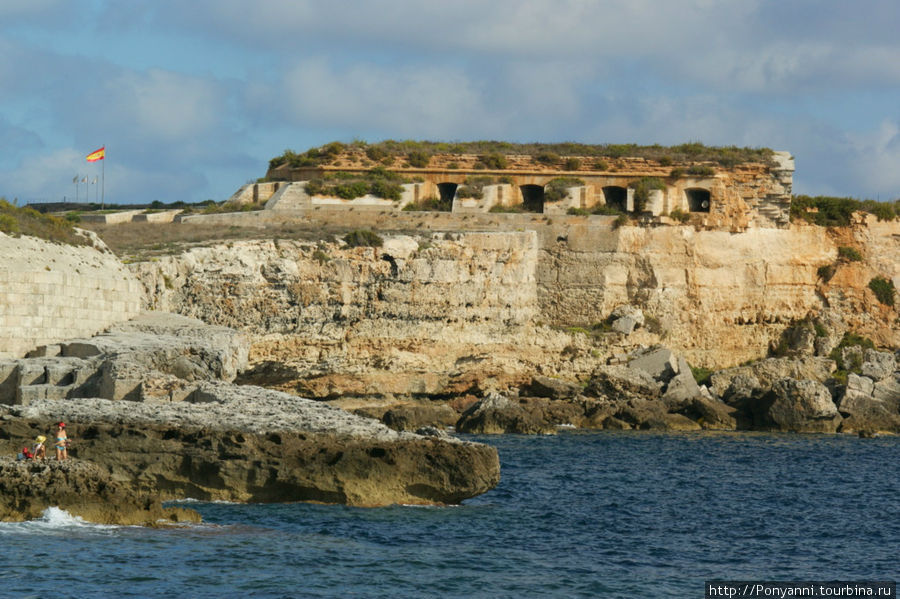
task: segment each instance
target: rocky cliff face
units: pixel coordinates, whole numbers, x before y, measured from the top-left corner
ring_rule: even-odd
[[[597,365],[638,346],[662,343],[687,357],[692,364],[718,368],[765,356],[789,326],[811,315],[821,317],[832,346],[847,329],[869,336],[883,347],[900,347],[896,310],[879,303],[867,285],[876,274],[900,282],[900,224],[869,222],[838,230],[799,225],[788,230],[753,229],[737,234],[675,226],[662,227],[538,226],[535,231],[500,233],[447,233],[388,237],[383,248],[349,248],[340,243],[244,242],[199,249],[132,267],[147,289],[149,306],[243,329],[253,336],[247,380],[312,397],[479,394],[518,385],[538,374],[586,379]],[[644,324],[633,331],[610,332],[611,314],[627,305]],[[864,260],[853,263],[837,258],[840,245],[857,248]],[[822,278],[822,267],[833,266],[831,279]]]

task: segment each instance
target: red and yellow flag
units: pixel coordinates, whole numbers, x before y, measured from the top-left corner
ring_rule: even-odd
[[[103,160],[105,157],[105,146],[87,155],[86,160],[89,162],[94,162],[99,160]]]

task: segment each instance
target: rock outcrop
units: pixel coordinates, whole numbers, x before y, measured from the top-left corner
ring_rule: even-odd
[[[193,510],[175,507],[163,508],[159,497],[153,493],[139,491],[129,484],[118,481],[100,464],[79,460],[57,461],[16,461],[10,458],[0,458],[0,521],[20,521],[36,519],[49,507],[58,507],[89,522],[107,524],[156,526],[176,523],[201,521],[199,514]]]
[[[187,497],[236,501],[317,501],[363,505],[456,503],[491,489],[499,480],[499,463],[495,449],[445,436],[397,432],[380,423],[315,401],[252,386],[239,386],[227,383],[246,362],[247,344],[243,334],[176,315],[148,314],[101,336],[60,345],[61,356],[7,361],[0,402],[0,450],[12,455],[37,435],[49,432],[56,421],[67,421],[73,457],[101,468],[118,487],[105,494],[105,479],[89,475],[99,491],[90,495],[91,507],[123,495],[131,507],[79,508],[84,517],[128,522],[149,516],[134,509],[136,498],[174,499]],[[27,505],[17,500],[7,511],[28,517],[56,498],[69,502],[65,484],[58,489],[21,490],[36,499]],[[10,471],[12,489],[20,489],[17,471]],[[140,504],[147,514],[157,515],[156,504]]]

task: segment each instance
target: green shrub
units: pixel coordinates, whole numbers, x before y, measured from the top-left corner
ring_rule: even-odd
[[[405,211],[439,211],[450,212],[452,209],[452,201],[443,202],[438,198],[424,198],[418,202],[411,202],[405,205],[402,210]]]
[[[540,163],[550,165],[557,164],[560,158],[559,155],[553,152],[549,151],[541,151],[533,156],[534,160]]]
[[[343,239],[349,247],[381,247],[383,244],[383,239],[376,233],[370,230],[355,230],[345,235]]]
[[[859,200],[847,197],[815,196],[797,195],[792,198],[791,209],[790,213],[792,220],[802,220],[822,226],[846,226],[850,224],[852,214],[857,211],[869,212],[876,215],[878,220],[891,221],[900,217],[900,203],[893,204],[871,200]]]
[[[613,206],[605,204],[596,204],[592,209],[592,214],[599,215],[621,215],[624,213],[617,208]]]
[[[829,264],[818,267],[817,272],[818,277],[822,279],[827,283],[834,275],[836,271],[836,266],[832,264]]]
[[[587,216],[591,214],[591,212],[585,209],[576,207],[570,207],[567,211],[567,215]]]
[[[680,168],[674,168],[670,171],[669,176],[673,178],[678,178],[682,177],[685,173],[684,169]]]
[[[495,205],[490,208],[488,212],[495,213],[523,213],[528,211],[525,208],[523,203],[519,203],[521,204],[516,204],[507,206],[503,205]]]
[[[612,224],[613,229],[617,229],[629,223],[630,219],[627,214],[622,213],[616,218]]]
[[[847,261],[862,261],[863,258],[859,251],[852,247],[848,246],[839,246],[838,249],[838,257]]]
[[[11,215],[7,214],[0,214],[0,232],[10,235],[18,234],[19,230],[19,225],[17,219]]]
[[[331,258],[321,249],[316,249],[311,256],[313,260],[316,260],[321,265],[327,263]]]
[[[650,196],[650,191],[655,190],[663,190],[666,188],[665,184],[661,179],[654,177],[643,177],[628,184],[634,191],[633,197],[634,205],[634,212],[639,213],[644,211],[649,200]]]
[[[895,304],[895,295],[896,291],[893,281],[880,276],[878,276],[870,280],[868,287],[872,290],[879,302],[885,305],[893,307]]]
[[[459,164],[456,162],[451,162],[447,164],[447,168],[450,169],[456,170],[459,169]]]
[[[578,158],[570,157],[565,160],[564,165],[564,170],[573,171],[579,170],[581,166],[581,162]]]
[[[691,371],[694,378],[698,385],[709,385],[711,377],[714,371],[703,367],[698,367],[690,366]]]
[[[681,209],[676,208],[669,213],[669,217],[681,223],[685,223],[689,221],[691,217],[690,213],[682,211]]]
[[[376,145],[370,145],[366,147],[365,152],[366,155],[371,161],[380,162],[390,155],[383,147]]]
[[[564,177],[559,177],[551,180],[544,188],[544,202],[556,202],[562,200],[568,195],[568,188],[584,186],[584,181],[578,178]]]
[[[24,235],[35,237],[49,241],[71,245],[90,245],[90,240],[74,231],[73,221],[47,214],[43,214],[29,207],[17,207],[0,196],[0,232],[15,236]]]
[[[407,159],[411,167],[424,168],[428,166],[431,156],[428,152],[417,150],[407,154]]]
[[[857,346],[863,349],[875,349],[875,345],[872,340],[857,334],[847,331],[843,336],[841,340],[835,348],[830,352],[829,357],[836,362],[838,368],[838,372],[844,371],[844,376],[846,379],[846,372],[854,372],[859,373],[862,365],[861,359],[854,359],[849,363],[845,363],[842,358],[842,349],[848,347]],[[837,373],[835,373],[831,376],[838,378]]]
[[[506,168],[507,164],[506,158],[503,154],[497,153],[491,153],[480,156],[480,162],[487,168],[497,170]]]
[[[695,165],[688,168],[686,172],[690,175],[695,176],[709,177],[715,175],[715,168],[708,166]]]
[[[603,160],[597,160],[594,165],[594,169],[598,171],[604,171],[608,170],[609,166],[607,162]]]
[[[671,166],[673,162],[672,158],[669,156],[662,156],[658,161],[661,166]]]

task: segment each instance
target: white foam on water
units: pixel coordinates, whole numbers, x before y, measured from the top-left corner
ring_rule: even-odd
[[[70,532],[74,529],[95,530],[108,530],[122,528],[114,525],[95,524],[85,521],[81,517],[75,516],[58,507],[53,506],[45,509],[39,519],[23,522],[10,522],[0,524],[0,534],[7,532],[14,532],[23,533],[32,532],[39,533]]]

